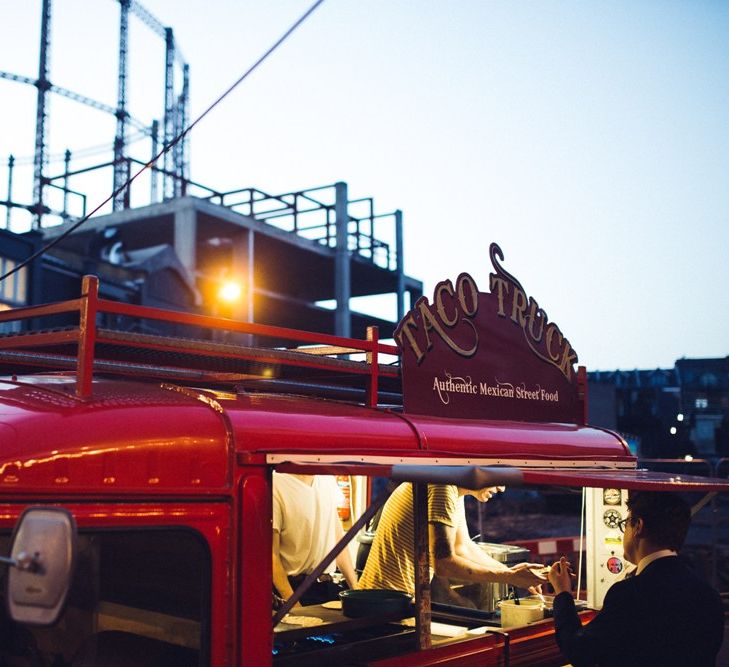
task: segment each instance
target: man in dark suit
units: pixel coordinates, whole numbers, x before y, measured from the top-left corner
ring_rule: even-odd
[[[677,554],[684,541],[690,522],[690,508],[680,497],[664,492],[633,492],[628,499],[628,516],[621,524],[624,534],[623,544],[625,558],[637,566],[634,576],[615,583],[607,592],[602,609],[589,624],[581,626],[571,593],[571,571],[566,559],[562,558],[551,567],[549,579],[555,590],[554,611],[557,642],[564,656],[576,667],[595,665],[602,667],[713,667],[722,642],[724,627],[724,615],[719,594],[691,571]]]

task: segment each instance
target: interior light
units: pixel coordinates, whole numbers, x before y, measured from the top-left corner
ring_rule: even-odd
[[[677,431],[677,428],[674,426],[673,425],[670,429],[670,433],[673,435],[676,435]]]
[[[676,418],[678,422],[682,422],[684,420],[684,416],[682,413],[678,413],[680,414],[677,414]]]

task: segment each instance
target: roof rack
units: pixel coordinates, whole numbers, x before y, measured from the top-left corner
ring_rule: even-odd
[[[0,336],[0,363],[13,366],[76,371],[76,397],[87,400],[92,394],[93,371],[131,376],[209,384],[264,389],[270,380],[271,391],[276,391],[276,382],[283,379],[310,385],[323,381],[346,388],[359,387],[364,383],[366,405],[378,406],[378,391],[384,382],[388,390],[387,398],[400,391],[400,365],[380,363],[380,355],[400,356],[397,346],[380,343],[377,327],[368,327],[366,339],[348,338],[287,328],[123,303],[99,298],[99,278],[88,274],[82,278],[82,292],[80,298],[57,303],[26,307],[0,312],[0,322],[31,321],[52,316],[78,314],[78,326],[17,332]],[[98,326],[97,319],[102,314],[188,326],[211,336],[213,340],[122,331]],[[291,348],[247,346],[227,342],[223,339],[232,333],[294,341],[297,345]],[[364,360],[356,361],[349,358],[350,354],[364,354]]]

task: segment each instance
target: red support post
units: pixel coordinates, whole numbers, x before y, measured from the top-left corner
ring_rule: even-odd
[[[367,327],[366,336],[371,345],[371,349],[366,355],[366,360],[370,368],[370,374],[368,383],[367,400],[368,407],[377,407],[378,403],[378,390],[379,368],[378,350],[379,342],[379,332],[378,327],[374,326]]]
[[[97,276],[87,275],[82,278],[82,290],[80,310],[78,350],[76,394],[79,398],[86,399],[90,398],[92,393],[93,366],[96,337],[96,317],[98,310],[98,300],[99,280]]]
[[[415,554],[415,588],[416,614],[416,634],[419,649],[424,650],[430,649],[432,645],[431,625],[430,557],[428,527],[428,485],[424,483],[412,483],[413,503]]]
[[[579,366],[577,375],[578,385],[578,396],[582,403],[583,414],[582,417],[582,424],[585,425],[588,423],[588,384],[587,371],[585,366]]]

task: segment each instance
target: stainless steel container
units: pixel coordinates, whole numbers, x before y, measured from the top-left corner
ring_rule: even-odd
[[[452,584],[457,593],[471,601],[480,610],[491,612],[496,611],[498,601],[507,597],[509,593],[509,585],[499,583],[475,584],[467,584],[459,585],[453,581]],[[493,543],[477,542],[478,546],[494,559],[508,566],[512,566],[519,563],[529,561],[530,551],[523,547]]]

